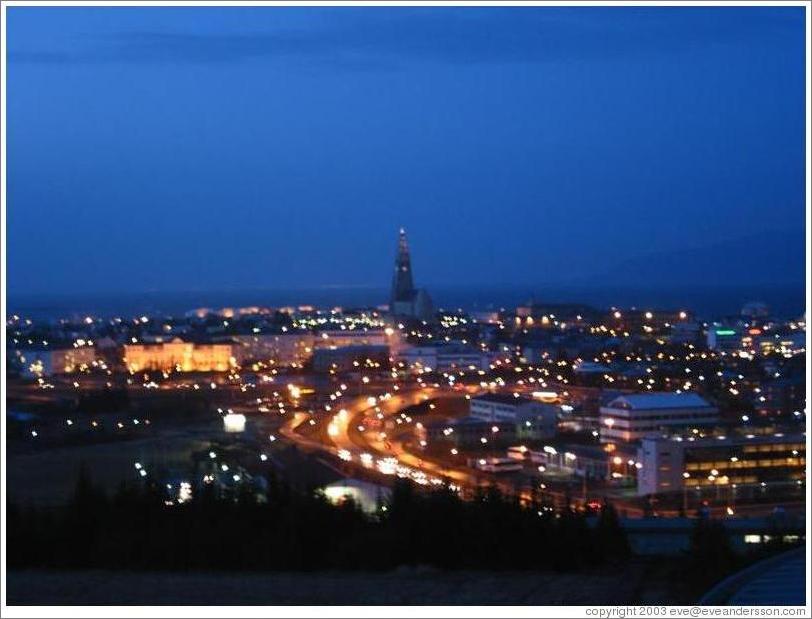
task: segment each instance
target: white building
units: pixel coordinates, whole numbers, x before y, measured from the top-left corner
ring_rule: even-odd
[[[637,493],[641,496],[653,494],[677,491],[683,488],[683,458],[682,443],[657,437],[643,439],[637,455],[637,460],[641,466],[637,473]]]
[[[314,347],[319,348],[330,348],[334,349],[352,346],[388,346],[390,342],[390,337],[384,329],[337,329],[335,330],[327,330],[321,331],[315,335]]]
[[[65,348],[49,348],[45,347],[33,349],[21,349],[17,351],[17,357],[22,367],[22,375],[29,378],[72,373],[92,364],[96,357],[96,350],[94,346],[85,345]]]
[[[406,365],[410,370],[429,369],[442,372],[455,369],[465,369],[488,370],[494,356],[489,351],[482,351],[470,346],[455,344],[438,344],[440,345],[416,346],[404,348],[398,352],[398,360]]]
[[[550,438],[555,435],[557,426],[557,407],[535,401],[527,398],[501,394],[484,394],[471,399],[469,405],[469,417],[482,421],[491,422],[509,422],[517,424],[517,429],[521,426],[527,428],[526,434],[535,438]]]
[[[742,333],[738,328],[730,327],[717,326],[711,325],[707,331],[707,346],[709,349],[728,354],[735,353],[742,349]]]
[[[650,393],[622,395],[600,408],[600,426],[601,442],[608,443],[637,441],[645,437],[659,436],[670,431],[713,425],[719,421],[718,409],[710,404],[696,393]]]
[[[276,365],[281,366],[301,365],[311,358],[313,351],[315,338],[310,332],[302,333],[294,332],[292,333],[264,334],[243,334],[233,336],[235,356],[239,363],[248,360],[271,361]]]

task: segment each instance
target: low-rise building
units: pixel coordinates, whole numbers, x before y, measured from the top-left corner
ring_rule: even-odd
[[[701,335],[701,327],[699,323],[695,321],[686,320],[684,321],[678,321],[670,325],[670,341],[675,344],[688,344],[697,343]]]
[[[707,339],[707,347],[712,350],[722,353],[729,354],[734,354],[742,349],[742,341],[743,335],[741,331],[738,327],[717,326],[713,325],[708,328],[706,337]]]
[[[556,430],[558,409],[557,407],[527,398],[503,394],[493,394],[489,393],[472,398],[469,404],[469,417],[487,422],[503,421],[522,424],[529,428],[532,424],[538,424],[543,430],[545,437],[554,435]]]
[[[806,331],[795,331],[788,333],[763,334],[755,340],[758,352],[763,355],[775,354],[776,353],[788,358],[797,355],[803,355],[806,349]]]
[[[295,366],[302,365],[310,359],[313,352],[315,337],[309,332],[304,333],[246,334],[235,335],[232,339],[236,343],[234,353],[239,363],[249,360],[272,362],[278,366]]]
[[[804,410],[806,402],[806,391],[805,376],[799,372],[791,374],[765,382],[760,388],[759,392],[753,400],[755,411],[761,416],[790,416]]]
[[[199,343],[185,342],[177,337],[169,341],[133,344],[124,344],[124,361],[126,366],[131,372],[165,370],[171,370],[185,372],[221,372],[228,371],[236,366],[236,360],[233,354],[233,345],[229,343]]]
[[[411,370],[431,370],[443,372],[455,369],[466,369],[473,368],[477,370],[488,370],[494,356],[488,351],[483,351],[471,346],[453,343],[422,346],[414,346],[402,349],[398,354],[398,360],[403,363]]]
[[[679,491],[689,487],[744,486],[777,483],[796,483],[804,479],[805,469],[805,438],[801,435],[774,434],[763,436],[712,438],[680,441],[661,437],[643,439],[638,450],[637,461],[641,464],[637,475],[639,496]]]
[[[17,350],[16,354],[23,376],[30,378],[73,373],[91,365],[96,358],[96,348],[90,344],[81,346],[52,347],[44,346]]]
[[[315,335],[314,344],[315,348],[340,348],[352,346],[387,346],[389,343],[389,337],[384,329],[338,329],[334,330],[327,330],[321,331]]]
[[[389,369],[389,346],[361,345],[336,348],[315,348],[312,360],[313,364],[313,370],[317,372],[330,372],[334,373],[360,371],[365,369],[383,371]]]
[[[555,437],[557,432],[558,416],[558,407],[550,404],[539,403],[535,406],[519,411],[516,416],[515,421],[516,435],[518,440],[541,440]]]
[[[628,470],[635,465],[629,465],[629,457],[621,452],[616,450],[610,454],[598,446],[575,444],[568,444],[555,447],[547,445],[542,448],[530,449],[523,446],[519,447],[519,453],[523,453],[525,458],[536,464],[541,464],[551,471],[566,473],[590,480],[610,480],[632,475],[633,471]]]
[[[480,447],[508,446],[516,442],[516,423],[512,421],[499,421],[495,422],[469,417],[466,417],[451,421],[434,421],[426,423],[417,423],[415,432],[416,437],[421,443],[430,445],[441,442],[461,448]]]
[[[600,407],[600,437],[602,443],[630,442],[679,430],[711,426],[719,423],[719,410],[697,394],[693,393],[647,393],[643,394],[626,394],[616,397],[607,404]]]

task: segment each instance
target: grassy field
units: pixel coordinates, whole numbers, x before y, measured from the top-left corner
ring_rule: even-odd
[[[632,562],[620,571],[605,569],[600,571],[562,574],[547,572],[447,572],[417,568],[401,569],[386,573],[210,573],[44,572],[35,571],[9,572],[7,581],[8,603],[14,605],[378,605],[558,605],[689,603],[694,599],[690,593],[678,590],[678,586],[665,570],[651,562]]]

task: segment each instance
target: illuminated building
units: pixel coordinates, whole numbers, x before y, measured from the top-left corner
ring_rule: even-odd
[[[249,316],[264,313],[269,313],[269,309],[256,306],[251,306],[247,307],[241,307],[235,308],[229,307],[217,309],[205,308],[198,308],[188,311],[184,314],[186,318],[195,318],[202,319],[211,316],[217,316],[225,318],[231,318],[243,316]]]
[[[791,416],[793,412],[805,410],[806,401],[806,392],[805,377],[803,373],[798,372],[765,382],[753,402],[755,411],[762,416]]]
[[[89,366],[96,360],[96,350],[94,346],[84,345],[76,345],[72,347],[57,348],[41,347],[16,350],[17,359],[21,365],[23,376],[30,378],[73,373]]]
[[[414,288],[409,250],[405,230],[401,228],[399,236],[398,248],[395,261],[390,300],[390,311],[393,315],[414,318],[427,321],[433,318],[434,312],[432,302],[427,292],[423,289]]]
[[[517,430],[517,434],[521,433],[527,436],[536,435],[540,437],[551,437],[555,435],[557,426],[557,407],[532,400],[528,398],[501,394],[485,394],[471,399],[469,403],[469,416],[474,419],[489,422],[499,422],[503,421],[515,423],[522,426],[522,430]]]
[[[315,337],[314,346],[317,348],[340,348],[350,346],[386,346],[389,342],[389,337],[383,329],[345,329],[341,330],[320,331]]]
[[[245,431],[246,423],[246,415],[230,413],[223,416],[224,431],[228,433],[241,433]]]
[[[767,355],[777,353],[785,357],[791,357],[797,355],[804,354],[806,347],[806,331],[798,331],[782,334],[763,334],[760,330],[752,329],[754,335],[761,335],[755,341],[757,345],[757,352],[763,355]]]
[[[581,304],[542,303],[531,299],[527,304],[517,307],[515,311],[516,325],[524,327],[533,327],[552,328],[562,321],[576,324],[581,322],[594,320],[598,314],[594,308]]]
[[[738,352],[742,347],[742,333],[738,328],[711,325],[708,329],[707,334],[707,347],[712,350],[729,354]]]
[[[701,330],[699,323],[689,320],[673,322],[670,328],[670,341],[675,344],[688,344],[697,343],[700,338]]]
[[[387,487],[356,479],[346,478],[327,484],[322,490],[326,498],[332,503],[338,505],[351,501],[357,507],[369,514],[376,514],[383,504],[391,498],[391,490]]]
[[[621,395],[600,408],[600,438],[602,443],[628,442],[640,440],[645,437],[660,435],[664,432],[713,425],[719,421],[719,411],[700,396],[694,393],[650,393]]]
[[[548,404],[540,404],[540,408],[535,407],[528,409],[519,411],[516,416],[515,423],[515,429],[517,440],[536,440],[547,439],[555,437],[557,432],[557,425],[558,407]]]
[[[611,326],[617,330],[653,335],[658,335],[664,333],[673,333],[675,326],[678,330],[687,329],[690,333],[691,327],[678,326],[693,323],[698,328],[690,312],[684,310],[664,311],[630,308],[632,309],[615,310],[601,319],[604,323]]]
[[[232,340],[236,343],[234,353],[240,363],[246,360],[271,361],[276,365],[281,366],[301,365],[309,360],[312,356],[316,337],[310,333],[281,333],[277,334],[242,334],[233,336]]]
[[[500,319],[500,315],[498,311],[489,311],[482,310],[471,312],[471,316],[474,320],[476,322],[483,324],[497,324]]]
[[[710,438],[678,441],[664,438],[647,438],[642,440],[637,459],[641,466],[637,475],[639,495],[673,492],[693,487],[744,486],[783,483],[794,484],[804,479],[805,465],[805,437],[801,435],[753,436],[749,438]]]
[[[159,370],[173,370],[185,372],[219,372],[228,371],[236,365],[236,361],[233,355],[233,345],[222,343],[202,344],[187,342],[176,338],[168,342],[160,342],[140,344],[128,344],[124,346],[124,361],[127,368],[132,372]]]
[[[349,346],[338,348],[323,348],[315,350],[312,358],[313,370],[317,372],[331,372],[335,373],[367,370],[388,371],[390,366],[389,361],[389,349],[385,346],[360,346]]]
[[[547,447],[543,449],[527,450],[527,457],[535,464],[543,464],[548,470],[561,472],[583,478],[589,479],[608,480],[612,479],[612,473],[619,469],[623,473],[624,468],[613,462],[612,456],[603,449],[589,445],[572,444],[559,447],[558,449]],[[622,458],[622,462],[629,468],[628,457],[617,452],[612,452],[615,458]]]
[[[398,356],[399,361],[404,362],[411,370],[430,370],[442,372],[457,368],[465,369],[472,368],[479,370],[487,370],[493,359],[493,354],[473,347],[459,344],[435,344],[431,345],[407,347],[399,351]]]
[[[515,443],[517,438],[516,429],[517,424],[513,421],[487,421],[468,416],[450,421],[437,420],[415,425],[415,436],[418,441],[430,445],[438,443],[464,448],[475,448],[501,446],[507,446]]]
[[[594,375],[602,375],[611,371],[611,368],[603,364],[589,361],[581,361],[574,365],[574,371],[576,374],[587,375],[593,374]]]

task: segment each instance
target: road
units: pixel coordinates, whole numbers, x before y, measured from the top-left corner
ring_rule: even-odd
[[[326,423],[326,431],[317,438],[306,437],[296,429],[312,417],[306,413],[298,413],[280,429],[280,434],[306,450],[326,452],[343,460],[348,471],[361,475],[407,477],[420,484],[440,484],[447,482],[469,493],[482,485],[494,485],[507,494],[515,494],[517,489],[513,479],[476,470],[462,464],[456,465],[427,458],[407,450],[405,445],[413,436],[415,420],[410,418],[407,422],[403,410],[427,400],[473,395],[481,390],[478,386],[470,386],[451,388],[447,386],[410,386],[394,391],[391,385],[380,384],[370,391],[378,396],[348,396],[335,402]],[[587,495],[588,500],[607,496],[621,513],[629,517],[642,517],[647,514],[637,498],[620,496],[609,488],[593,488]],[[545,478],[545,488],[540,493],[558,506],[563,506],[569,497],[581,500],[580,482],[573,484],[559,483]],[[736,507],[736,515],[741,517],[770,515],[775,505],[741,504]],[[657,514],[662,517],[676,517],[680,513],[674,509],[656,509]],[[726,517],[726,506],[720,505],[711,507],[712,516]],[[370,419],[378,422],[375,427],[368,427]]]
[[[455,466],[424,458],[406,450],[404,438],[412,435],[415,419],[405,419],[401,412],[409,407],[431,399],[457,397],[478,392],[478,387],[453,388],[427,387],[410,388],[388,393],[384,397],[358,396],[336,404],[337,410],[328,421],[326,442],[304,436],[295,430],[311,417],[300,412],[280,430],[280,434],[308,450],[321,450],[337,456],[358,471],[407,477],[420,484],[435,484],[450,483],[459,488],[470,491],[484,484],[495,485],[508,495],[516,492],[515,486],[507,479],[472,469],[462,464]],[[565,492],[548,491],[549,497],[563,502]],[[364,425],[370,418],[379,420],[381,427],[371,428]],[[400,416],[401,424],[395,421]]]
[[[320,450],[337,456],[357,469],[410,478],[419,483],[439,484],[445,479],[459,485],[476,485],[476,480],[468,469],[447,467],[421,458],[406,451],[396,435],[413,431],[413,423],[402,421],[405,430],[395,433],[384,431],[384,426],[396,426],[394,419],[404,409],[432,398],[460,396],[461,391],[444,391],[435,387],[413,387],[382,393],[377,396],[357,396],[336,403],[333,409],[338,409],[327,423],[327,440],[323,441],[304,436],[296,430],[311,417],[305,413],[298,413],[280,429],[280,434],[307,450]],[[376,421],[376,427],[365,427],[364,423],[371,419]]]

